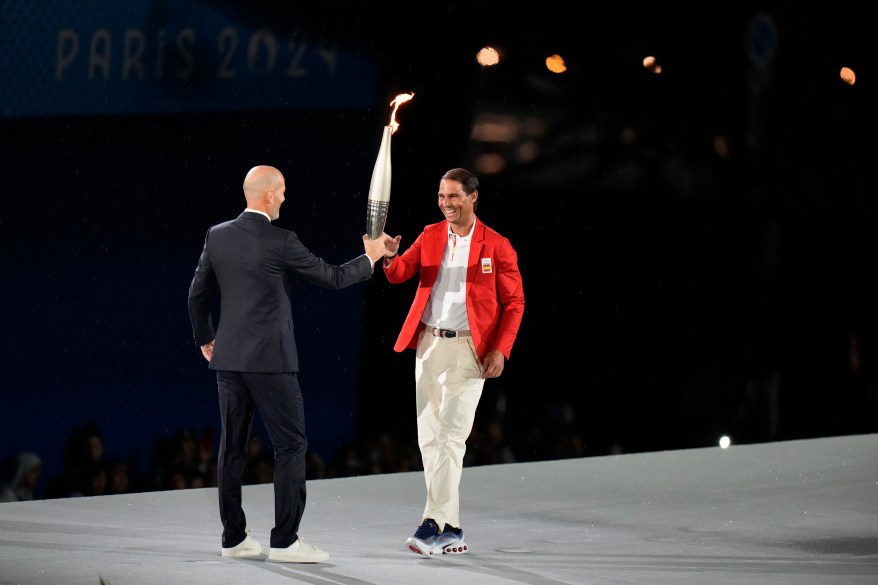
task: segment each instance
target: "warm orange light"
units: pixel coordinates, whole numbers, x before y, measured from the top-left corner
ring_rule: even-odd
[[[485,175],[492,175],[501,173],[506,167],[506,161],[504,157],[497,153],[482,153],[475,158],[474,163],[477,173]]]
[[[486,67],[497,65],[499,63],[500,57],[498,50],[490,46],[484,46],[477,54],[476,59],[479,64]]]
[[[643,67],[655,74],[660,74],[662,70],[661,65],[659,64],[654,56],[650,55],[643,58]]]
[[[396,112],[400,105],[411,100],[414,96],[414,92],[407,94],[398,94],[390,103],[393,108],[390,118],[389,126],[391,127],[391,133],[395,133],[399,126],[395,119]]]
[[[545,62],[546,66],[551,72],[556,73],[561,73],[565,72],[567,68],[563,58],[559,54],[554,54],[546,58]]]
[[[482,115],[473,123],[471,137],[475,140],[481,142],[506,143],[511,143],[519,140],[520,130],[520,123],[518,119],[513,116],[491,115]]]
[[[847,67],[842,67],[840,71],[840,77],[843,81],[849,85],[854,85],[856,81],[856,76],[853,70]]]

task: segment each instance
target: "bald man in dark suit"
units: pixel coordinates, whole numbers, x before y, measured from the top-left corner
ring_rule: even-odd
[[[242,185],[248,207],[235,219],[210,227],[189,289],[188,310],[195,340],[217,377],[221,425],[218,459],[218,482],[220,517],[223,525],[222,556],[253,557],[262,554],[260,542],[250,536],[242,503],[242,489],[247,447],[255,410],[259,413],[269,433],[275,453],[274,491],[275,503],[275,525],[271,533],[268,559],[276,562],[313,563],[328,560],[328,553],[303,541],[298,533],[306,502],[306,437],[302,395],[297,376],[298,362],[291,307],[292,280],[294,276],[318,286],[336,290],[371,279],[375,262],[384,257],[387,233],[375,240],[363,235],[364,254],[341,265],[330,264],[311,253],[294,232],[272,225],[285,198],[285,180],[280,170],[262,164],[249,170]],[[215,331],[210,311],[215,292],[221,296],[221,315]]]

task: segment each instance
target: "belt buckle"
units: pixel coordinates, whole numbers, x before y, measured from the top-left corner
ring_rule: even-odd
[[[448,330],[440,329],[438,331],[440,335],[440,337],[445,338],[455,338],[456,336],[456,332],[452,330]]]

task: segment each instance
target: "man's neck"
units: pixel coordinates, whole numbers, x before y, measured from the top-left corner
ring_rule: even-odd
[[[454,224],[450,224],[450,228],[453,233],[458,236],[468,236],[471,232],[476,219],[474,219],[465,226],[466,227]]]
[[[248,212],[250,212],[262,214],[264,216],[270,221],[272,221],[270,216],[265,212],[261,210],[248,207],[243,211]]]

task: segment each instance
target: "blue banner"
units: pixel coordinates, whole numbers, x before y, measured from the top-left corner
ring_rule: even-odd
[[[315,108],[356,108],[373,106],[377,98],[378,68],[374,59],[310,35],[300,27],[267,23],[263,26],[194,0],[98,0],[74,2],[59,0],[5,0],[0,6],[0,117],[10,117],[272,110]]]

